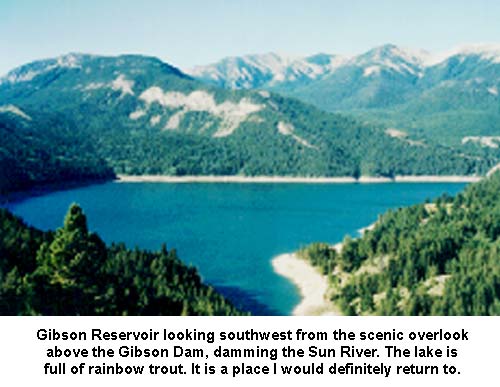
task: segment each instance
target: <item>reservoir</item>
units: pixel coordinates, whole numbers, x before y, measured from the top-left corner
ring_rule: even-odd
[[[465,183],[302,184],[272,183],[112,183],[55,192],[9,204],[9,208],[28,223],[44,230],[60,228],[69,205],[74,202],[80,204],[87,215],[90,229],[96,232],[107,242],[125,242],[127,246],[158,250],[164,241],[169,248],[175,248],[181,260],[196,266],[204,280],[215,287],[238,306],[258,315],[288,315],[301,300],[298,291],[288,280],[274,273],[271,263],[273,256],[294,251],[312,242],[338,243],[345,235],[358,236],[358,230],[376,221],[378,215],[388,210],[422,202],[445,193],[452,195],[464,189]]]

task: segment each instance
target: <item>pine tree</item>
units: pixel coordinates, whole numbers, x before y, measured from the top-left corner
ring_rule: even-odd
[[[105,244],[94,234],[89,234],[85,215],[79,205],[73,204],[70,208],[65,218],[63,227],[57,230],[52,243],[43,243],[37,254],[38,267],[34,274],[38,289],[42,293],[58,301],[52,310],[45,310],[42,299],[39,306],[48,314],[66,314],[70,309],[75,314],[95,314],[95,297],[99,292],[103,282],[100,275],[101,268],[106,258]]]

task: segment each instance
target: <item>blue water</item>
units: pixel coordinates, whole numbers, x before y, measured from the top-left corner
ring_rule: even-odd
[[[359,229],[375,221],[378,215],[390,208],[405,206],[439,196],[443,193],[454,194],[463,189],[464,184],[435,183],[346,184],[169,184],[147,183],[109,183],[51,193],[12,204],[8,207],[29,223],[45,230],[60,227],[68,206],[74,202],[79,203],[88,216],[90,228],[100,234],[107,242],[122,241],[130,247],[159,249],[163,241],[170,247],[175,247],[181,259],[198,267],[204,280],[213,285],[240,306],[256,314],[289,314],[300,299],[297,290],[290,282],[274,273],[270,261],[276,255],[295,250],[314,241],[337,243],[347,234],[356,236]]]

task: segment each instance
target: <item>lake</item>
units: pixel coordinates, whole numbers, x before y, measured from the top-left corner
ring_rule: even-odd
[[[396,208],[422,202],[428,198],[435,198],[443,193],[454,194],[462,190],[465,184],[457,183],[316,184],[265,184],[209,183],[205,184],[119,183],[108,183],[55,192],[9,204],[10,209],[29,223],[44,230],[60,227],[69,205],[74,202],[81,205],[88,217],[90,229],[97,232],[107,242],[124,242],[130,247],[138,247],[157,250],[164,241],[169,248],[175,248],[183,262],[195,264],[204,280],[214,286],[240,307],[260,315],[289,315],[300,299],[297,289],[287,280],[274,273],[270,261],[275,255],[294,251],[310,243],[319,241],[333,243],[339,242],[346,235],[357,236],[359,229],[374,222],[380,214],[391,208]]]

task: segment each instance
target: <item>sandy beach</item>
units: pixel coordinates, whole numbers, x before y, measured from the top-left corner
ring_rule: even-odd
[[[363,176],[358,179],[351,177],[301,177],[279,176],[179,176],[155,175],[117,175],[117,182],[146,182],[169,183],[311,183],[315,184],[322,183],[326,184],[343,183],[384,183],[399,182],[403,183],[408,182],[428,183],[443,182],[458,183],[462,182],[466,183],[479,181],[483,177],[475,176],[397,176],[393,179],[382,177],[375,177]]]
[[[328,289],[328,284],[327,277],[322,275],[312,266],[306,261],[299,258],[293,253],[288,254],[283,254],[276,257],[272,261],[272,265],[276,273],[292,281],[299,289],[302,299],[300,303],[293,309],[293,315],[298,316],[341,315],[340,311],[336,309],[334,304],[328,301],[325,296]]]
[[[361,237],[368,231],[372,231],[376,226],[378,221],[376,221],[371,224],[367,226],[361,228],[357,230],[359,234]],[[335,249],[340,253],[342,248],[342,243],[339,243],[333,246],[331,246]]]
[[[297,305],[293,311],[293,315],[300,316],[312,316],[329,315],[338,316],[342,314],[338,308],[331,302],[329,302],[326,296],[328,291],[328,283],[327,276],[322,275],[307,261],[299,258],[296,253],[290,253],[277,256],[272,261],[273,268],[276,273],[288,279],[292,282],[299,288],[302,298],[301,302]],[[366,232],[375,228],[377,221],[371,224],[358,230],[361,237]],[[330,247],[334,249],[340,254],[343,247],[343,242],[338,242]]]

